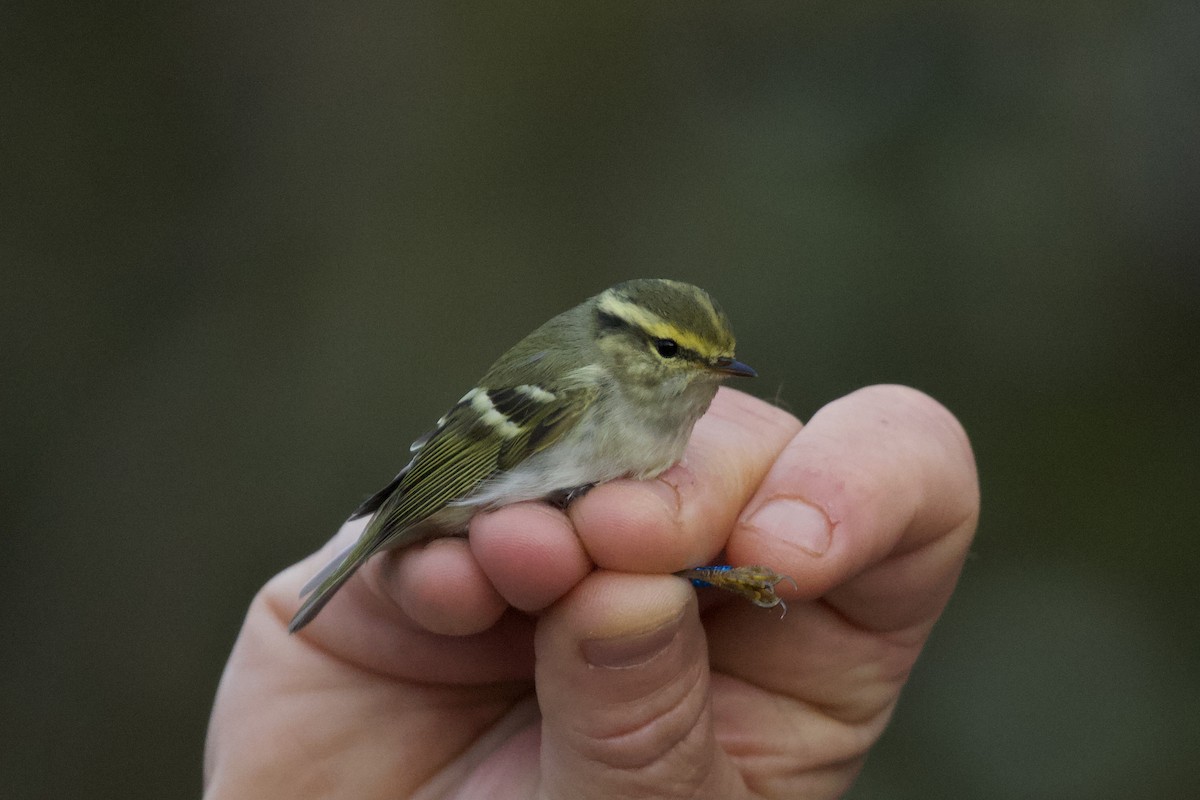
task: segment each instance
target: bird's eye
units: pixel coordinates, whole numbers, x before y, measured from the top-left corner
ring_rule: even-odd
[[[673,358],[677,356],[679,352],[679,346],[674,340],[664,338],[654,340],[654,346],[657,353],[664,358]]]

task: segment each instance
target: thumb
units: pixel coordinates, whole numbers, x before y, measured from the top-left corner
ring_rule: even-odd
[[[708,652],[693,589],[680,578],[597,571],[590,575],[540,620],[536,636],[536,683],[543,718],[541,798],[661,797],[732,798],[745,792],[738,773],[715,740],[710,706]]]

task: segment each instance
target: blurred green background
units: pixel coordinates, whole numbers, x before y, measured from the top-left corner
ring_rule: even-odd
[[[899,2],[734,4],[451,4],[225,2],[174,4],[6,4],[0,35],[3,164],[0,301],[5,385],[0,413],[4,518],[1,772],[7,797],[181,798],[198,794],[203,735],[216,682],[250,596],[270,575],[323,543],[350,509],[402,465],[406,448],[506,346],[538,322],[621,278],[672,275],[710,288],[736,320],[741,355],[764,375],[751,389],[807,417],[824,403],[869,382],[905,382],[934,394],[961,417],[976,446],[985,497],[981,530],[958,592],[851,798],[1185,798],[1200,787],[1200,606],[1196,592],[1200,491],[1200,8],[1193,2],[1007,3],[1004,8]]]

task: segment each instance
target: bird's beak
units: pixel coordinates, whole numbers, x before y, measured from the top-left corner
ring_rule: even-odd
[[[712,367],[713,371],[726,375],[740,377],[757,377],[757,372],[748,365],[734,359],[726,357],[722,357],[715,360]]]

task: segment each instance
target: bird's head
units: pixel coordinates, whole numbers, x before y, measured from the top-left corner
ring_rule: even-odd
[[[594,329],[601,356],[612,373],[628,390],[659,394],[665,398],[681,393],[690,386],[702,384],[714,387],[720,380],[730,376],[751,377],[757,375],[753,369],[735,359],[735,340],[728,318],[707,292],[691,284],[665,279],[639,279],[617,284],[594,298]]]

